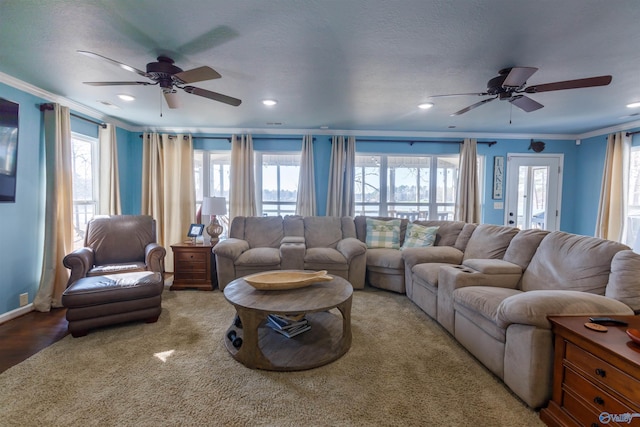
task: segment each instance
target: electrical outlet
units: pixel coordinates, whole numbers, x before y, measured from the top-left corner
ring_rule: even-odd
[[[20,307],[26,306],[28,303],[29,296],[28,293],[24,293],[19,295],[20,299]]]

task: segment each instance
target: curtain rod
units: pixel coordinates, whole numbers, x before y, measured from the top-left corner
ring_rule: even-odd
[[[637,134],[639,134],[640,132],[640,131],[636,131],[634,132],[628,132],[627,131],[626,136],[631,136]]]
[[[106,124],[104,122],[100,122],[95,120],[84,117],[72,112],[70,112],[70,116],[72,116],[81,120],[94,124],[103,128],[106,128]],[[40,111],[50,110],[54,110],[53,104],[49,103],[43,103],[45,104],[40,104],[39,107]]]
[[[440,140],[395,140],[389,139],[385,140],[379,139],[360,139],[356,137],[356,142],[387,142],[400,143],[405,142],[412,146],[416,143],[452,143],[461,144],[465,141]],[[477,141],[477,144],[486,144],[491,147],[497,143],[497,141]]]
[[[252,140],[297,140],[295,141],[301,140],[301,137],[252,137]],[[223,140],[227,140],[230,144],[231,140],[231,137],[209,136],[192,136],[192,139],[206,139]],[[178,135],[169,135],[169,138],[176,138]],[[188,136],[183,136],[183,139],[187,140]],[[143,138],[143,135],[139,135],[140,138]],[[317,140],[314,136],[313,141]]]

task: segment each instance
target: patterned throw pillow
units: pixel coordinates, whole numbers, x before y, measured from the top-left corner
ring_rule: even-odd
[[[416,224],[410,223],[407,226],[405,238],[401,250],[414,247],[424,247],[433,246],[435,242],[437,232],[439,228],[438,226],[428,227]]]
[[[399,249],[400,245],[400,229],[401,221],[400,219],[384,221],[371,218],[366,218],[366,244],[368,248],[384,248]]]

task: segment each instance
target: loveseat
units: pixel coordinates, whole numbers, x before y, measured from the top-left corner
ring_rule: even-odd
[[[272,217],[235,217],[230,227],[229,238],[219,242],[213,249],[217,265],[218,283],[221,290],[234,279],[262,271],[277,270],[326,270],[330,274],[342,277],[350,282],[355,289],[364,289],[365,278],[366,246],[356,238],[355,226],[352,217],[330,217],[274,216]]]

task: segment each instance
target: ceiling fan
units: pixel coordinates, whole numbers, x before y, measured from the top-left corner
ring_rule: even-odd
[[[191,83],[221,78],[220,74],[208,66],[203,66],[185,71],[174,65],[174,61],[166,56],[157,56],[157,61],[146,64],[146,72],[95,53],[87,51],[78,50],[77,52],[86,56],[102,60],[152,80],[152,82],[144,81],[89,82],[84,82],[85,84],[95,86],[138,85],[159,85],[169,108],[179,108],[176,87],[188,93],[200,96],[234,106],[240,105],[242,100],[215,92],[187,85]]]
[[[526,80],[538,70],[538,68],[532,67],[513,67],[503,69],[498,72],[499,76],[495,77],[488,81],[486,92],[474,93],[466,93],[439,95],[430,96],[430,98],[473,95],[476,96],[494,96],[473,104],[450,115],[455,116],[460,115],[496,99],[505,100],[526,112],[531,112],[544,107],[543,105],[522,93],[531,94],[542,92],[601,86],[606,86],[611,82],[612,76],[608,75],[536,85],[526,87]]]

